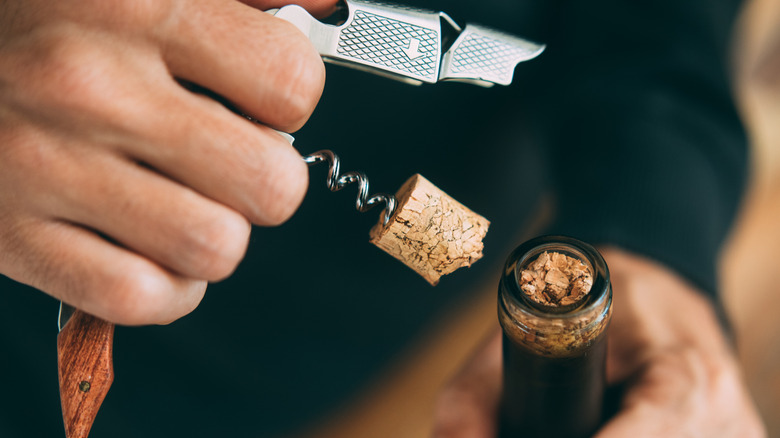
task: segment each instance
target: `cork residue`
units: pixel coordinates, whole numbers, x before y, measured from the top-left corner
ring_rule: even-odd
[[[530,263],[520,274],[520,288],[526,296],[535,302],[543,305],[553,307],[570,305],[581,301],[591,290],[593,283],[592,275],[588,267],[579,259],[556,252],[545,252],[535,260]]]
[[[417,174],[410,178],[396,194],[398,205],[396,211],[386,226],[379,223],[370,231],[371,242],[417,272],[433,285],[437,284],[441,276],[470,265],[482,257],[483,244],[482,240],[486,234],[490,222],[464,206],[439,189],[421,175]]]

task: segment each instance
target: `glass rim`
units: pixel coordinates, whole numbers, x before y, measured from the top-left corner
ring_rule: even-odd
[[[591,245],[572,237],[560,235],[545,235],[527,241],[515,249],[508,258],[501,279],[502,287],[508,291],[514,305],[525,311],[529,312],[537,317],[555,319],[566,319],[584,316],[597,310],[603,303],[605,297],[611,301],[609,273],[607,265],[600,253]],[[531,304],[531,299],[525,296],[519,285],[519,271],[537,256],[546,250],[550,251],[554,246],[557,252],[568,253],[581,260],[591,271],[593,278],[593,285],[584,302],[572,310],[561,312],[544,311],[538,306]]]

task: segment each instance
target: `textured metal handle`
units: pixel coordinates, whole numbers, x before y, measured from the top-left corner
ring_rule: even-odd
[[[532,59],[544,51],[544,46],[482,26],[467,25],[464,30],[444,12],[436,12],[366,0],[345,0],[347,17],[343,24],[336,26],[324,24],[315,19],[301,7],[293,5],[269,12],[294,24],[312,41],[324,60],[415,84],[452,80],[487,86],[498,84],[507,85],[511,83],[515,66],[520,62]],[[443,33],[459,35],[448,51],[443,52]]]
[[[478,81],[484,83],[506,85],[511,84],[515,68],[518,63],[535,58],[544,50],[544,46],[498,31],[483,26],[467,25],[444,56],[439,79],[472,82]]]

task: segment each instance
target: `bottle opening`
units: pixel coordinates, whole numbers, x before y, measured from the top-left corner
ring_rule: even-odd
[[[585,256],[572,248],[546,248],[542,246],[526,256],[524,260],[517,264],[515,277],[521,292],[521,297],[529,306],[546,313],[558,314],[571,312],[581,307],[588,299],[593,286],[594,273],[589,261]]]

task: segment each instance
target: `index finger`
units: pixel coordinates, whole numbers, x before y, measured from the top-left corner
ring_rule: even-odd
[[[309,40],[291,23],[231,0],[205,0],[197,3],[198,8],[181,15],[178,20],[164,31],[164,61],[173,76],[198,85],[221,96],[244,113],[270,127],[292,133],[302,126],[314,109],[324,86],[325,70],[321,58]]]

